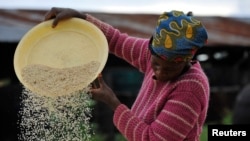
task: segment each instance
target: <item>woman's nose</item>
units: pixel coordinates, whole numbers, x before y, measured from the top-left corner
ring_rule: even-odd
[[[160,75],[161,73],[161,69],[156,69],[155,72],[156,75]]]

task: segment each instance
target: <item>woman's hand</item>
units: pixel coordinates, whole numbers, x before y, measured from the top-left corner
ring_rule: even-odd
[[[98,80],[99,78],[99,83],[100,87],[98,88],[94,88],[89,91],[92,93],[92,98],[95,100],[103,102],[109,106],[112,110],[115,110],[118,106],[119,105],[121,104],[117,97],[116,96],[113,91],[104,81],[101,75],[100,77],[99,75]]]
[[[55,27],[58,23],[60,21],[66,19],[75,17],[77,18],[86,19],[86,15],[81,13],[80,12],[73,9],[67,8],[63,8],[53,7],[52,9],[45,14],[45,20],[44,18],[45,22],[47,20],[54,19],[52,26],[53,27]]]

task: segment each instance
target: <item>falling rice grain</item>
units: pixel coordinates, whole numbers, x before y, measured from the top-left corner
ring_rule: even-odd
[[[89,121],[91,117],[91,100],[88,93],[89,93],[90,84],[86,84],[92,76],[93,72],[98,70],[99,62],[91,62],[83,66],[61,69],[56,69],[41,65],[30,65],[23,69],[22,74],[23,79],[30,85],[33,91],[25,87],[24,88],[22,94],[21,110],[19,112],[20,120],[18,123],[20,127],[19,141],[90,141],[92,133],[90,123]]]

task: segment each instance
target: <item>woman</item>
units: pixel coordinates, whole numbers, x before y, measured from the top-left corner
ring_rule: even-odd
[[[103,80],[101,77],[99,78],[100,84],[100,88],[90,90],[94,99],[106,103],[114,112],[113,121],[118,130],[122,133],[127,140],[132,141],[161,141],[165,140],[172,141],[177,141],[186,140],[195,141],[199,139],[206,116],[208,107],[209,95],[209,85],[208,80],[198,61],[192,60],[196,51],[204,45],[207,39],[207,33],[201,22],[188,15],[183,14],[183,12],[179,11],[164,12],[158,19],[155,31],[151,39],[146,39],[129,36],[108,24],[103,22],[88,14],[84,14],[72,9],[66,8],[53,8],[45,15],[45,20],[54,19],[52,27],[54,27],[62,20],[73,17],[81,18],[94,24],[102,30],[106,37],[109,44],[109,51],[119,57],[123,59],[135,67],[145,75],[140,91],[131,109],[121,103],[112,90]]]

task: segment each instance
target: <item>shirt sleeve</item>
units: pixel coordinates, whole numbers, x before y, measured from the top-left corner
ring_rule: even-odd
[[[113,121],[118,130],[129,140],[134,141],[167,141],[165,140],[177,141],[184,140],[193,128],[197,128],[195,130],[200,127],[198,120],[199,114],[201,110],[200,103],[197,99],[183,98],[176,100],[171,100],[167,102],[164,106],[159,112],[155,120],[151,123],[146,123],[143,119],[136,117],[127,106],[122,104],[117,107],[114,114]],[[199,138],[198,134],[194,134],[192,139]],[[191,104],[193,106],[190,106],[190,102]]]
[[[135,67],[140,71],[145,72],[147,64],[148,64],[150,57],[150,52],[148,48],[149,39],[140,38],[129,36],[125,33],[121,33],[119,30],[108,24],[104,22],[103,22],[96,18],[88,14],[86,20],[96,25],[103,32],[107,39],[109,46],[109,52],[126,61],[130,64]]]

